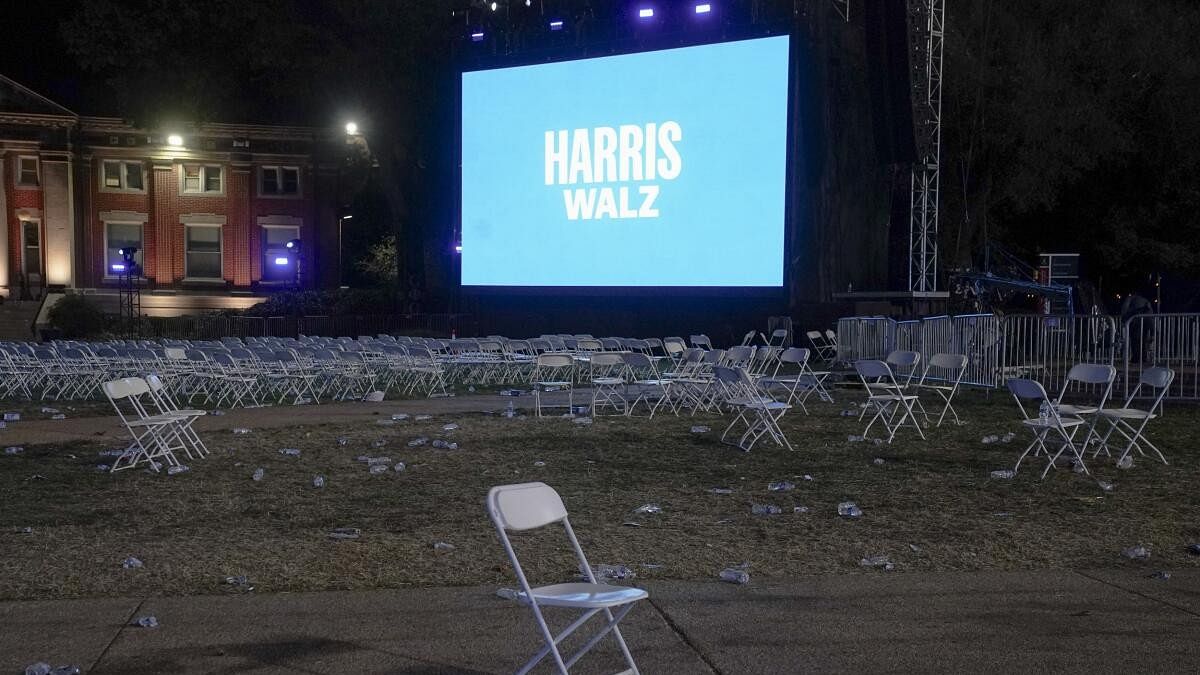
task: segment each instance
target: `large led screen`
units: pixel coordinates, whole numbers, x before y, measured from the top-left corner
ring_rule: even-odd
[[[462,78],[461,145],[461,272],[463,285],[517,287],[781,287],[784,261],[789,37],[780,36],[607,57],[463,73]]]

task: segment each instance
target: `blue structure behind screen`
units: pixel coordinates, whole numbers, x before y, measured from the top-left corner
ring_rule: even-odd
[[[781,287],[783,282],[789,37],[778,37],[462,74],[462,284],[488,286],[598,286]]]

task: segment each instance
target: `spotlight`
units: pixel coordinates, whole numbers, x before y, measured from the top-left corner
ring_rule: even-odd
[[[115,263],[111,265],[111,269],[116,272],[124,272],[126,268],[125,264]]]
[[[470,37],[472,42],[482,42],[485,35],[483,31],[471,32]]]
[[[461,243],[456,243],[454,247],[454,249],[457,253],[461,253],[463,249],[463,247]]]
[[[696,14],[703,14],[710,13],[712,9],[710,3],[700,3],[695,6],[694,10]]]
[[[654,17],[655,13],[654,9],[649,7],[645,7],[638,10],[638,14],[639,18],[645,19]]]
[[[561,20],[554,20],[549,23],[549,27],[551,31],[558,31],[562,30],[564,26],[564,22]]]
[[[359,130],[357,125],[355,121],[350,121],[345,124],[345,131],[347,135],[357,135]]]
[[[300,249],[301,243],[301,239],[294,239],[289,241],[285,245],[287,249],[297,251]]]
[[[274,264],[278,266],[285,266],[289,264],[289,259],[286,257],[276,257],[274,260]]]
[[[183,139],[181,135],[177,134],[171,134],[167,136],[167,144],[171,146],[179,147],[183,145]]]
[[[530,7],[532,3],[532,0],[525,0],[525,5],[526,7]]]
[[[490,8],[493,12],[497,11],[498,7],[498,3],[496,2],[491,2],[490,4]]]

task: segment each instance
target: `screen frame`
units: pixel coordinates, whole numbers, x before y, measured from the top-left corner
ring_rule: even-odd
[[[456,217],[454,239],[450,244],[453,260],[455,289],[464,296],[619,297],[672,296],[725,298],[736,297],[780,299],[787,296],[793,282],[793,243],[798,215],[796,194],[805,173],[797,164],[797,143],[806,120],[796,119],[800,109],[797,100],[799,36],[788,27],[766,26],[739,36],[725,39],[705,39],[701,36],[690,40],[650,45],[642,43],[615,43],[602,53],[561,52],[550,54],[507,55],[459,69],[454,89],[455,105],[454,143],[457,157],[457,171],[454,195]],[[746,41],[783,36],[788,37],[784,186],[783,246],[781,284],[777,286],[676,286],[670,285],[604,286],[468,285],[462,283],[462,254],[453,250],[461,242],[463,199],[463,120],[462,99],[465,74],[535,65],[565,63],[609,57]]]

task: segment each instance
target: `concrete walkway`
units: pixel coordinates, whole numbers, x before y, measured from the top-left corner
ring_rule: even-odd
[[[1147,578],[1144,571],[1110,570],[924,574],[886,573],[816,577],[790,581],[754,579],[747,587],[710,582],[647,582],[651,601],[636,608],[622,625],[643,673],[952,672],[1195,672],[1200,659],[1200,573],[1179,572],[1166,581]],[[72,663],[91,673],[512,673],[539,644],[528,609],[493,596],[494,586],[294,594],[0,602],[0,673],[17,672],[31,662]],[[612,673],[623,669],[612,646],[592,652],[573,673]],[[150,630],[129,625],[137,616],[155,615],[162,626]]]

